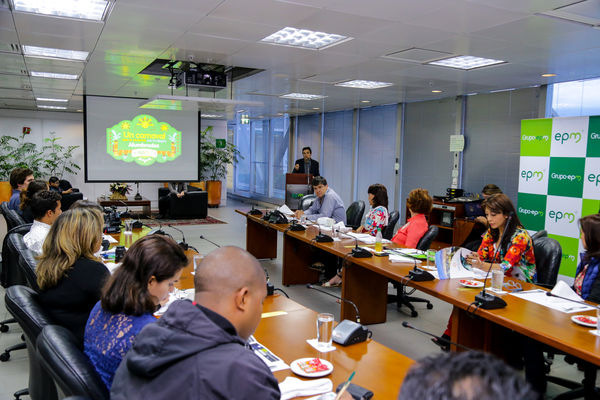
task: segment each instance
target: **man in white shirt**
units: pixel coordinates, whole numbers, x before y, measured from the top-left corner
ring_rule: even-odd
[[[36,193],[31,200],[30,203],[34,221],[30,230],[23,238],[25,245],[37,256],[41,255],[43,244],[52,224],[61,213],[61,196],[59,193],[47,190]]]

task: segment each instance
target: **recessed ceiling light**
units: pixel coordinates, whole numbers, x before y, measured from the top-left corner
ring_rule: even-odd
[[[15,11],[20,11],[39,14],[62,17],[100,21],[103,20],[107,13],[109,2],[105,0],[88,0],[84,1],[78,0],[55,0],[51,1],[45,0],[12,0]]]
[[[237,113],[241,113],[245,111],[246,110],[241,109],[243,110],[238,110]]]
[[[442,90],[432,90],[432,93],[442,93]]]
[[[278,116],[282,116],[285,114],[281,113],[277,113]]]
[[[370,101],[368,100],[361,100],[361,103],[370,103]]]
[[[340,35],[321,32],[317,32],[305,29],[301,29],[290,27],[286,27],[262,39],[261,41],[266,43],[311,49],[315,50],[322,49],[333,46],[352,39],[353,38]]]
[[[388,87],[393,85],[393,83],[373,81],[361,80],[352,80],[350,81],[336,83],[335,86],[346,87],[366,89],[374,89]]]
[[[296,93],[290,93],[284,95],[278,96],[281,98],[291,99],[302,100],[311,100],[322,99],[326,97],[326,96],[312,94]]]
[[[55,102],[68,102],[68,99],[64,99],[48,98],[36,97],[36,101],[40,101]]]
[[[427,64],[447,67],[459,69],[464,70],[469,70],[499,64],[506,63],[506,61],[476,57],[472,56],[456,56],[426,63]]]
[[[317,107],[313,107],[313,110],[318,110],[321,108]]]
[[[38,108],[48,109],[65,110],[67,109],[67,107],[61,106],[42,105],[38,105]]]
[[[25,45],[23,47],[23,52],[25,56],[34,57],[53,58],[74,60],[81,61],[85,61],[87,58],[89,53],[85,51],[79,51],[48,48]]]
[[[505,89],[500,89],[491,91],[488,93],[496,93],[510,91],[515,90],[515,88],[509,88]]]
[[[202,117],[205,118],[222,118],[223,116],[224,115],[210,114],[202,114]]]
[[[41,72],[31,71],[30,75],[33,77],[51,78],[58,79],[64,79],[73,80],[78,79],[78,75],[68,74],[55,73],[45,72]]]
[[[547,73],[540,75],[543,77],[553,77],[557,76],[557,74],[551,73]]]

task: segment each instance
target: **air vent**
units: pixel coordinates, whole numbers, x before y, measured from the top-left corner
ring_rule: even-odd
[[[21,69],[20,71],[22,75],[27,76],[29,75],[27,70]]]
[[[1,43],[0,41],[0,52],[16,54],[21,54],[21,48],[19,44],[11,43]]]

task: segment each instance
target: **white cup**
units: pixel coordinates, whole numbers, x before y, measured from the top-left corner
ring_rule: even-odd
[[[317,317],[317,346],[324,349],[331,347],[332,343],[332,334],[334,318],[333,314],[327,313],[320,313]]]
[[[502,291],[503,289],[504,276],[504,272],[499,270],[493,270],[492,272],[491,283],[491,288],[497,291]]]
[[[197,254],[193,256],[194,271],[194,275],[196,273],[197,269],[198,268],[200,264],[203,259],[203,256],[199,254]]]

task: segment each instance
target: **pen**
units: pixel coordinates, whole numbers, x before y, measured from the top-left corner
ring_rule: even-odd
[[[350,383],[353,378],[355,374],[355,371],[353,371],[350,376],[346,382],[340,390],[337,395],[335,399],[335,400],[339,400],[344,392],[345,392]]]

